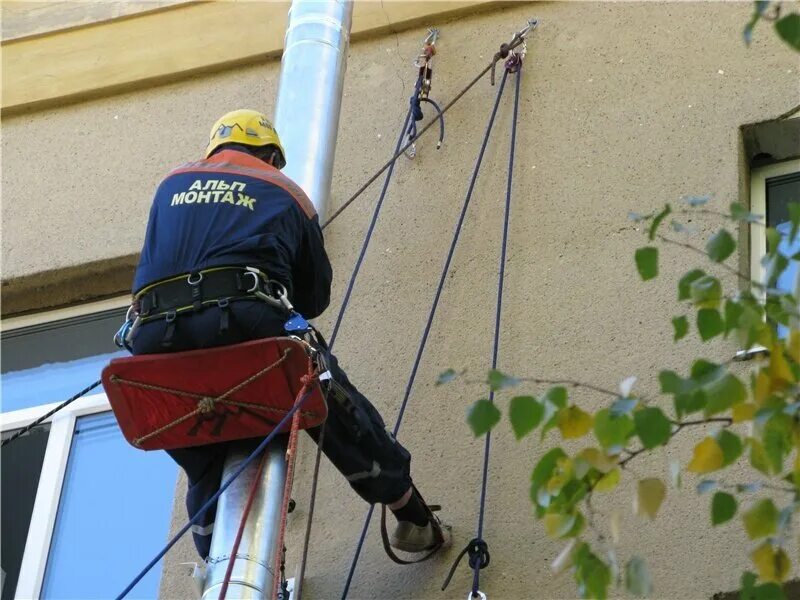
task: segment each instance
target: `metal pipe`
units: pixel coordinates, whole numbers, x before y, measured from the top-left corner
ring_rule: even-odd
[[[244,530],[225,597],[230,600],[263,600],[271,596],[282,497],[286,474],[286,436],[280,436],[264,450],[267,454],[261,479]],[[231,559],[230,554],[253,480],[257,474],[257,460],[252,468],[248,467],[221,496],[218,503],[210,553],[207,563],[203,600],[217,600],[228,564]],[[226,480],[230,475],[253,450],[253,443],[237,443],[230,446],[223,471],[222,480]]]
[[[287,164],[283,172],[302,187],[314,204],[321,219],[325,216],[330,191],[353,6],[351,0],[293,0],[286,33],[274,122],[286,153]],[[286,439],[270,445],[264,472],[245,527],[226,596],[230,600],[262,600],[270,598],[282,499],[286,475]],[[252,481],[259,467],[253,462],[220,498],[204,585],[203,600],[217,600]],[[223,479],[247,456],[252,447],[245,444],[234,444],[229,452],[224,469]]]
[[[352,2],[348,0],[294,0],[289,13],[274,122],[286,152],[287,165],[282,171],[303,188],[316,207],[320,220],[324,221],[330,190],[352,16]]]

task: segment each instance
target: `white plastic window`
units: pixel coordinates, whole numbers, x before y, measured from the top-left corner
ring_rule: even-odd
[[[127,445],[116,423],[102,387],[72,404],[49,419],[45,451],[15,590],[4,589],[3,598],[108,598],[117,595],[164,544],[168,534],[177,473],[177,468],[165,453],[138,451]],[[0,426],[4,437],[27,425],[59,403],[40,404],[42,399],[64,383],[52,380],[65,374],[65,361],[48,360],[38,366],[29,356],[22,363],[26,368],[4,373],[4,391],[14,391],[24,408],[8,411],[4,403]],[[100,354],[66,361],[73,385],[66,398],[100,376],[100,369],[110,357]],[[36,344],[49,339],[38,327],[51,321],[44,315],[32,323],[26,318],[26,329],[15,332],[4,322],[2,335],[7,336],[10,329],[18,338],[31,331],[32,346],[25,341],[15,347],[36,355]],[[156,568],[135,587],[131,597],[157,598],[160,570]],[[99,328],[88,319],[68,322],[70,327],[83,327],[88,335],[112,336],[114,332],[104,325]],[[3,496],[14,493],[14,489],[2,489]],[[51,349],[43,348],[42,355],[46,356]]]

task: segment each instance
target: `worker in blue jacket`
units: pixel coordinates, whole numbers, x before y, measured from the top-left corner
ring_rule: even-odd
[[[332,271],[315,208],[301,188],[280,172],[286,161],[278,135],[265,115],[253,110],[237,110],[223,116],[212,128],[205,159],[175,168],[158,186],[150,212],[143,248],[133,287],[137,308],[144,318],[131,340],[133,354],[163,353],[227,345],[249,340],[285,335],[286,312],[251,295],[253,282],[267,279],[281,283],[295,309],[307,319],[318,317],[329,305]],[[350,382],[331,354],[328,367],[341,392],[329,400],[323,451],[365,501],[388,505],[398,521],[390,545],[406,552],[429,551],[446,544],[448,535],[411,483],[409,452],[388,433],[379,412]],[[219,489],[227,443],[167,451],[188,475],[187,509],[191,516]],[[208,556],[216,509],[212,507],[192,530],[197,550],[203,559]],[[320,431],[310,430],[316,441]]]

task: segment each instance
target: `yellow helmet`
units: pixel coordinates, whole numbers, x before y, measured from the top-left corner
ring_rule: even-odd
[[[243,109],[230,112],[221,117],[213,126],[210,133],[208,145],[206,149],[206,159],[217,148],[224,144],[233,143],[259,147],[269,145],[277,146],[280,155],[275,166],[280,169],[286,165],[285,153],[277,133],[271,123],[264,114],[254,110]]]

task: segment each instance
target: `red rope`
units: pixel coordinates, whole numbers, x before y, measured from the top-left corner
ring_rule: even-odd
[[[279,571],[282,558],[282,551],[285,534],[290,496],[294,472],[294,465],[301,417],[300,411],[296,411],[292,419],[286,456],[287,460],[287,473],[282,502],[281,519],[277,544],[276,563],[273,582],[273,597],[277,597],[280,581]],[[232,572],[246,523],[262,476],[264,464],[267,456],[265,451],[260,460],[258,470],[249,490],[247,502],[243,513],[231,552],[231,556],[227,567],[218,598],[218,600],[225,600]],[[308,374],[301,378],[303,386],[295,398],[295,405],[302,399],[316,380],[317,376],[310,360]]]
[[[299,414],[296,412],[293,417],[289,437],[286,456],[287,462],[287,470],[281,510],[281,520],[279,530],[274,571],[272,598],[277,599],[281,581],[281,566],[283,558],[283,550],[288,513],[288,507],[292,488],[300,422]],[[307,375],[302,378],[303,387],[297,397],[298,401],[310,386],[316,381],[317,375],[313,369],[312,364],[309,360],[309,370]]]
[[[246,505],[240,523],[232,549],[231,554],[219,594],[218,600],[225,600],[226,595],[238,551],[245,527],[261,478],[266,457],[266,451],[262,455],[257,472],[250,488]]]

